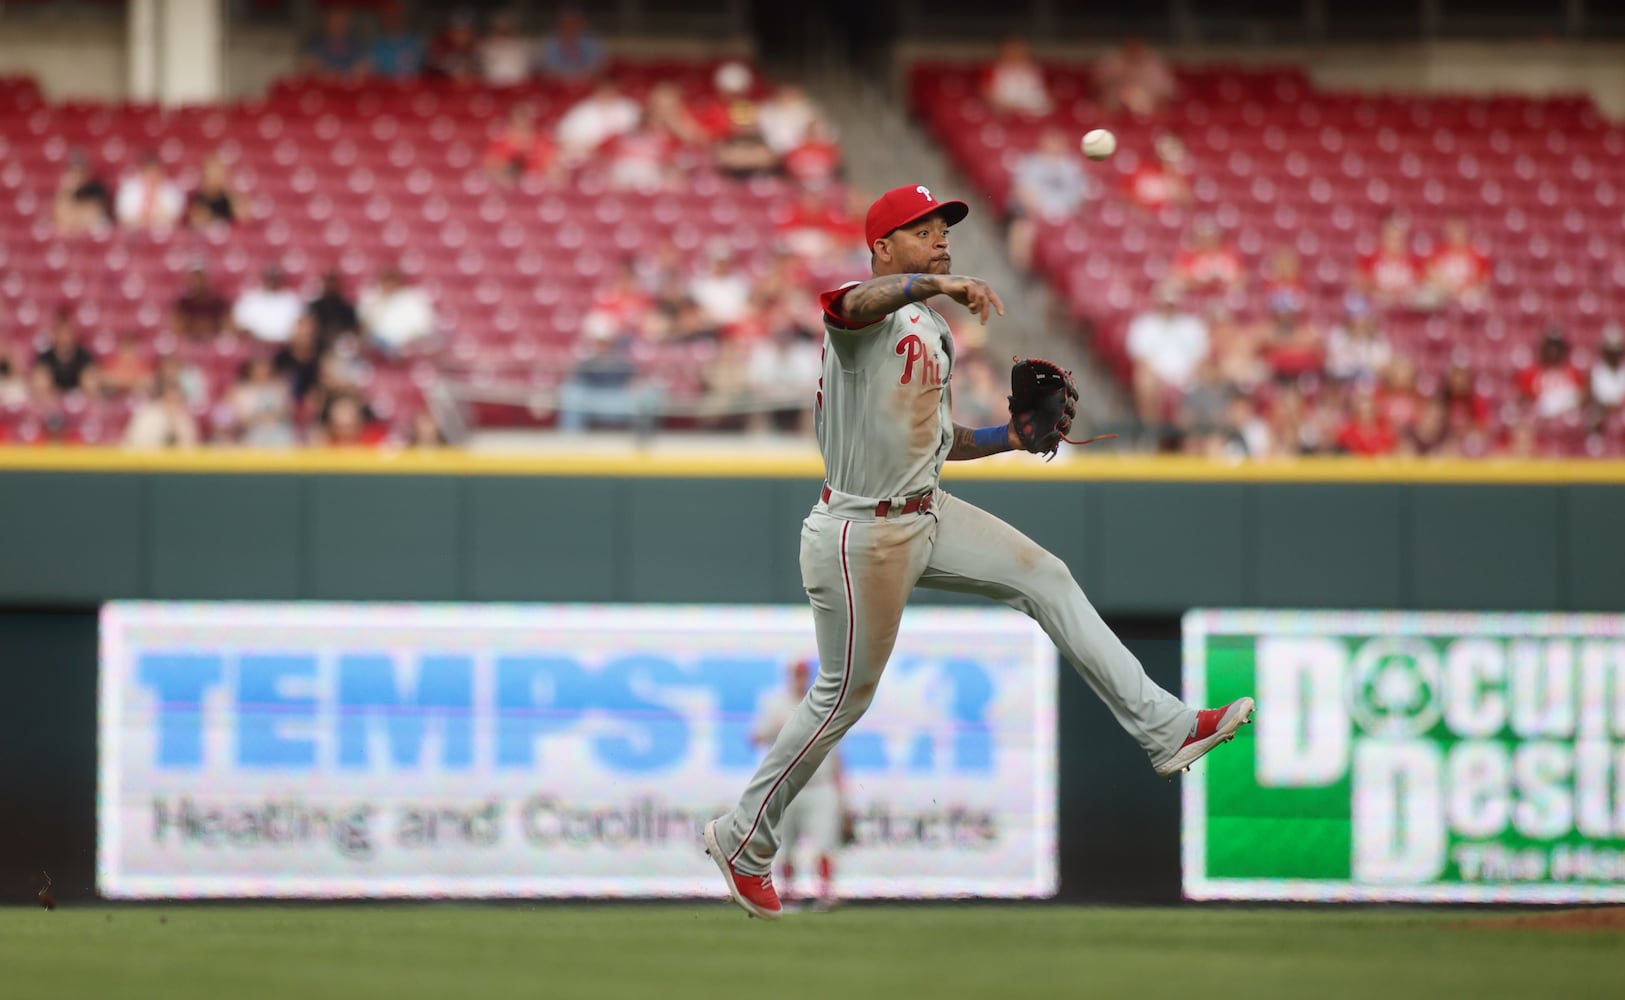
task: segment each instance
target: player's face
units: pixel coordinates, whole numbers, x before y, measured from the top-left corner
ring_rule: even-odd
[[[897,270],[893,273],[917,273],[946,274],[951,272],[951,256],[949,250],[949,226],[940,215],[934,214],[891,233],[887,238]]]

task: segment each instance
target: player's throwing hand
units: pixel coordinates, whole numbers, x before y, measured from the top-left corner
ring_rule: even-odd
[[[980,322],[985,325],[993,310],[1001,317],[1005,315],[1005,310],[999,297],[986,282],[978,278],[949,275],[944,275],[935,280],[941,294],[946,295],[962,305],[979,318]]]

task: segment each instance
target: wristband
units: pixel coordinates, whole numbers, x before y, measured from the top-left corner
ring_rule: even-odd
[[[1008,447],[1009,424],[1008,424],[987,427],[976,429],[973,433],[973,442],[978,449]]]
[[[916,301],[911,293],[911,288],[913,283],[920,276],[917,274],[911,274],[905,284],[904,291],[905,298],[910,302]]]

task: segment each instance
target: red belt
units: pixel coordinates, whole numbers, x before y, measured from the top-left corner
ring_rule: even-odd
[[[918,512],[928,512],[931,508],[934,491],[906,499],[899,512],[906,515]],[[892,500],[886,499],[878,502],[875,508],[875,517],[882,518],[888,516],[892,509]],[[828,503],[831,498],[831,490],[826,484],[822,490],[822,501]]]

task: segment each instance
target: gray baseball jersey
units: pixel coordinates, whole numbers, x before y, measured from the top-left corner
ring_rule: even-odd
[[[781,841],[786,810],[835,745],[869,706],[895,642],[904,606],[915,586],[979,594],[1002,602],[1035,618],[1068,660],[1156,764],[1171,759],[1192,729],[1196,712],[1150,680],[1136,658],[1101,620],[1064,563],[1007,523],[938,488],[938,478],[953,442],[949,385],[953,360],[951,332],[942,317],[922,304],[911,304],[866,327],[849,323],[839,307],[844,288],[823,295],[826,329],[824,366],[817,399],[817,431],[826,469],[826,488],[801,528],[800,569],[813,614],[819,655],[819,675],[781,730],[735,808],[715,823],[715,839],[735,873],[767,874]]]

